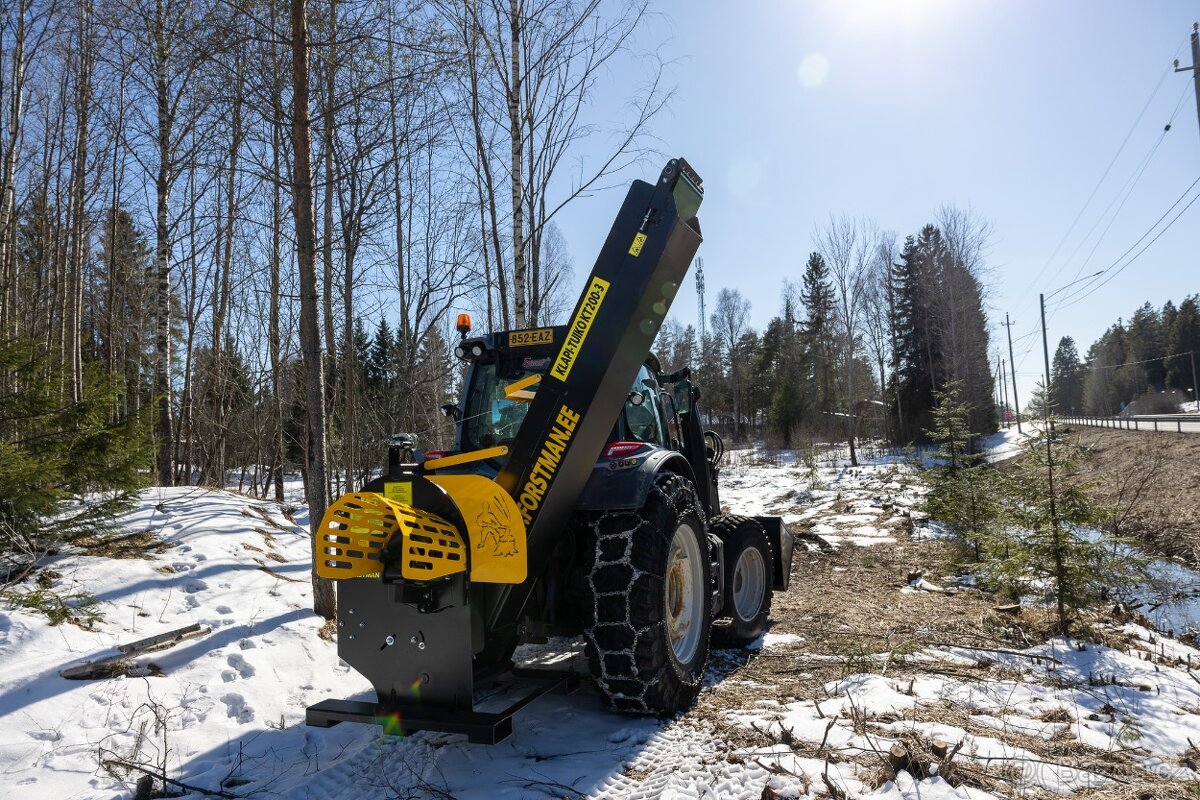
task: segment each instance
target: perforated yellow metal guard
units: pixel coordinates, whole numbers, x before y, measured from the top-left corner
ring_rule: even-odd
[[[443,577],[467,570],[466,547],[462,536],[451,523],[436,515],[408,506],[393,504],[404,540],[403,549],[402,576],[407,579],[427,580]]]
[[[315,562],[317,574],[324,578],[343,579],[378,574],[382,568],[381,555],[383,549],[397,528],[397,522],[391,503],[378,494],[365,492],[343,495],[328,508],[322,520],[316,545],[317,551]]]
[[[382,551],[397,532],[403,537],[401,573],[405,579],[430,580],[465,571],[467,567],[466,547],[462,535],[448,522],[439,516],[394,502],[373,491],[345,494],[329,507],[321,523],[317,546],[316,571],[320,577],[339,579],[376,576],[382,571]]]

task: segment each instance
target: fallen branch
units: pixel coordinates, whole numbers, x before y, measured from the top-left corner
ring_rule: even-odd
[[[237,800],[244,796],[218,790],[214,791],[169,778],[161,774],[158,770],[149,768],[143,765],[115,757],[102,760],[102,764],[107,768],[117,767],[123,769],[136,771],[160,780],[165,784],[169,784],[193,793],[199,793],[207,796],[223,798],[230,800]]]
[[[118,653],[66,668],[60,671],[60,676],[67,679],[80,680],[111,677],[127,671],[130,667],[130,659],[135,656],[170,648],[181,642],[206,635],[211,632],[211,628],[196,622],[187,626],[123,645],[117,646]]]

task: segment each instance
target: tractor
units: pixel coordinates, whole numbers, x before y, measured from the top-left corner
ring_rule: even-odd
[[[327,700],[307,708],[306,723],[325,727],[345,721],[380,723],[390,732],[433,730],[465,733],[474,742],[493,743],[511,734],[513,714],[546,691],[574,689],[575,673],[513,667],[517,645],[556,636],[582,636],[591,677],[614,710],[668,716],[689,706],[700,690],[711,645],[746,646],[764,631],[774,589],[787,589],[794,541],[779,517],[744,517],[722,513],[717,482],[725,449],[719,435],[704,430],[699,391],[686,368],[665,375],[650,348],[702,239],[696,212],[703,198],[702,181],[683,158],[670,160],[655,183],[634,180],[567,325],[472,334],[469,316],[459,315],[456,355],[466,366],[460,400],[442,408],[456,422],[453,450],[421,453],[411,437],[394,436],[382,474],[330,505],[313,546],[316,573],[338,581],[338,655],[372,683],[377,701]],[[496,687],[503,687],[511,703],[495,709]],[[492,690],[490,703],[477,702],[484,689]]]

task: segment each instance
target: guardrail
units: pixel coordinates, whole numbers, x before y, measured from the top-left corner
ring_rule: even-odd
[[[1072,416],[1059,417],[1061,422],[1087,426],[1136,431],[1200,432],[1200,415],[1177,414],[1175,415],[1138,415],[1118,417]]]

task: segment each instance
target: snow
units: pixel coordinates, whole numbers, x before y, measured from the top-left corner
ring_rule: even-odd
[[[1034,430],[1033,425],[1027,425],[1024,432],[1019,433],[1015,425],[1007,428],[1002,427],[999,431],[983,439],[982,443],[987,461],[992,463],[1009,459],[1019,454],[1024,443],[1030,439]]]
[[[781,516],[786,524],[806,527],[834,548],[843,545],[864,547],[896,542],[894,527],[920,502],[921,493],[916,485],[915,469],[901,457],[892,455],[879,457],[852,468],[844,457],[826,458],[824,463],[804,462],[792,451],[775,452],[766,457],[761,451],[733,451],[730,464],[721,473],[721,496],[723,505],[744,514]]]
[[[690,714],[669,722],[610,713],[589,683],[572,695],[544,695],[516,717],[515,734],[496,746],[469,745],[462,736],[423,733],[404,738],[381,736],[375,726],[345,724],[322,730],[304,726],[304,707],[327,698],[372,698],[369,683],[337,658],[335,645],[316,636],[323,622],[312,614],[305,510],[225,492],[181,488],[148,490],[121,523],[130,533],[154,532],[167,546],[143,559],[109,559],[66,553],[52,559],[55,592],[93,595],[104,618],[89,631],[67,623],[54,627],[32,610],[0,608],[0,785],[20,789],[22,796],[86,799],[128,797],[138,773],[105,770],[102,760],[147,764],[190,786],[248,797],[355,798],[377,800],[399,796],[451,796],[462,799],[550,797],[758,799],[768,784],[782,797],[827,798],[826,781],[854,797],[876,800],[988,800],[996,796],[934,775],[920,779],[902,771],[881,785],[878,755],[900,739],[940,737],[960,748],[955,760],[982,768],[1011,767],[1015,797],[1037,789],[1060,794],[1106,784],[1102,774],[1052,765],[1034,751],[1036,741],[1070,739],[1097,749],[1135,752],[1146,768],[1182,781],[1200,778],[1182,763],[1200,727],[1200,650],[1130,623],[1110,632],[1123,648],[1058,639],[1015,653],[934,646],[903,657],[905,673],[887,674],[900,657],[886,652],[861,659],[864,670],[827,682],[815,696],[791,701],[738,701],[742,686],[763,687],[715,667],[700,704],[724,682],[718,716],[737,729],[764,731],[772,743],[729,751],[718,724]],[[852,469],[840,457],[808,464],[794,455],[738,451],[722,476],[723,503],[739,513],[774,513],[842,548],[895,541],[922,500],[913,465],[892,456]],[[62,679],[59,670],[113,651],[118,645],[196,622],[212,627],[209,634],[137,659],[138,675],[80,682]],[[821,664],[845,664],[844,658],[806,650],[809,641],[778,620],[751,648],[794,673]],[[581,669],[578,641],[553,640],[519,650],[520,658]],[[288,503],[300,503],[299,486],[288,482]],[[936,523],[924,523],[915,532],[937,531]]]

